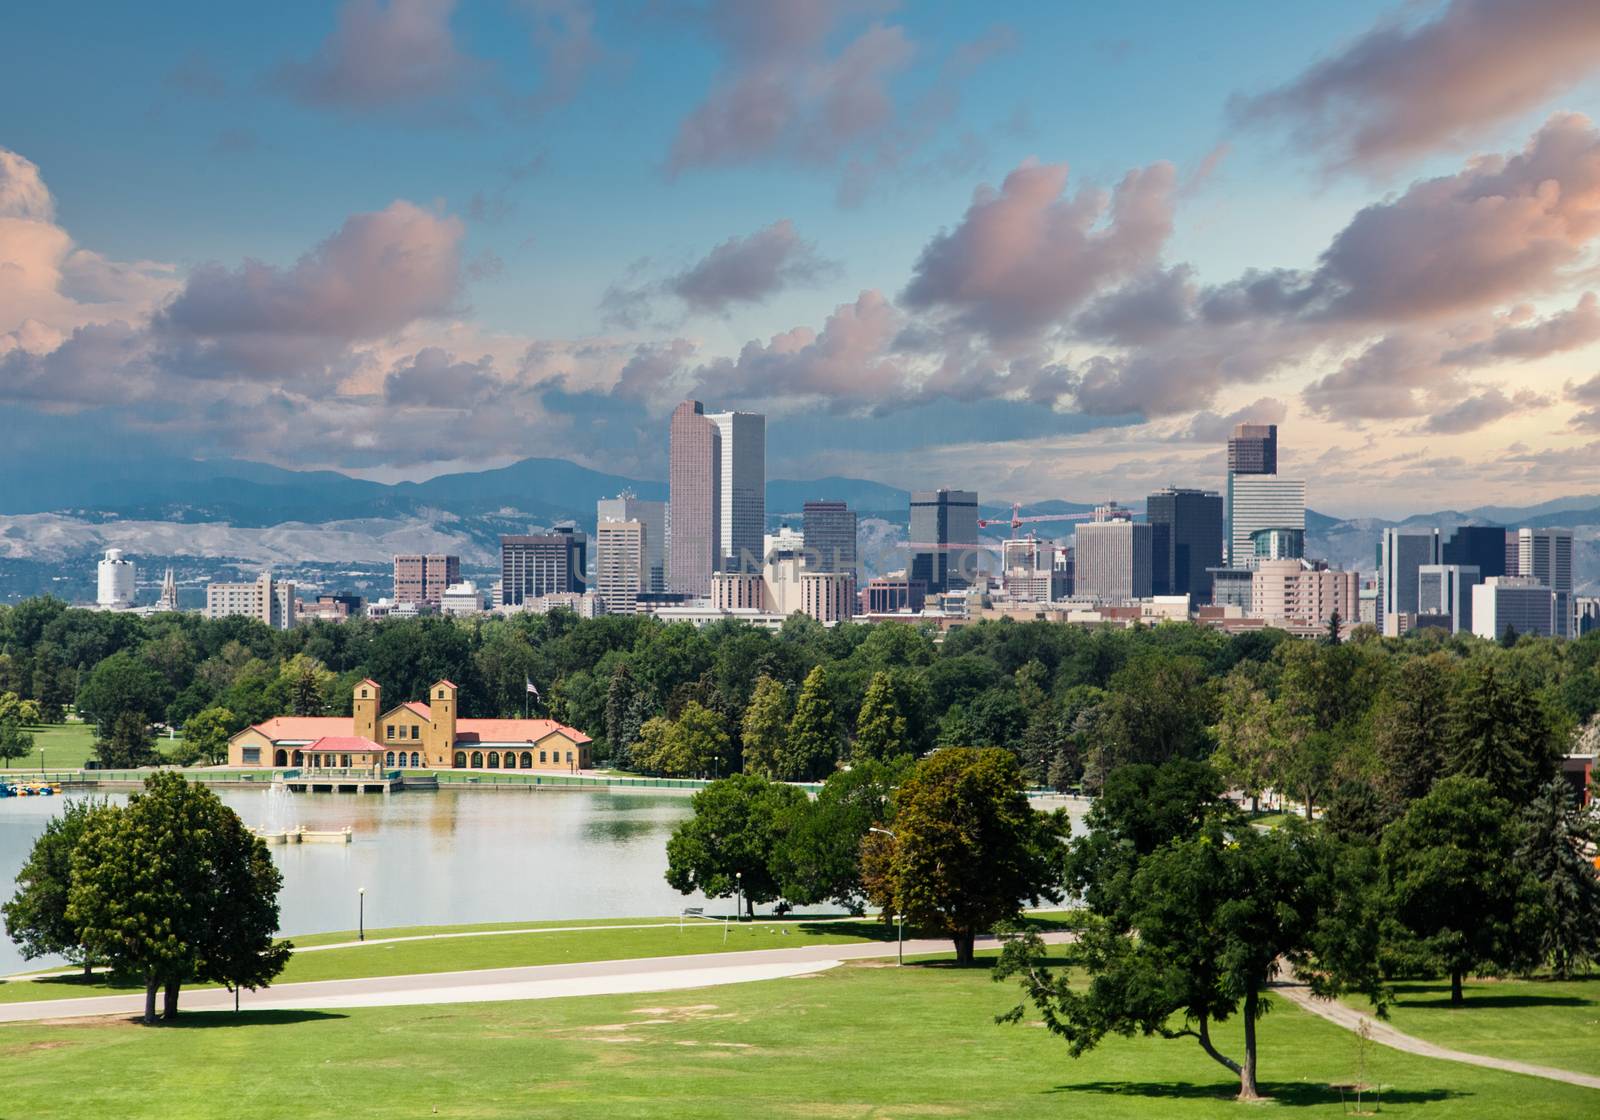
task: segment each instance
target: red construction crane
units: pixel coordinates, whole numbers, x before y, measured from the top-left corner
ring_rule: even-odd
[[[1025,523],[1074,520],[1084,520],[1092,518],[1094,514],[1087,512],[1020,516],[1021,503],[1012,503],[1012,515],[1009,521],[1012,537],[1016,538],[1017,530]],[[977,523],[980,528],[1005,523],[1000,519],[979,519]]]

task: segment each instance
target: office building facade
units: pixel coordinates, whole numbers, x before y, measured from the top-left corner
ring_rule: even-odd
[[[723,412],[707,416],[719,431],[718,541],[722,550],[717,570],[738,571],[759,571],[762,561],[762,540],[765,524],[765,416],[743,412]]]
[[[1517,573],[1514,565],[1508,570],[1506,566],[1508,533],[1502,526],[1458,526],[1442,546],[1442,563],[1476,568],[1481,579]]]
[[[1247,555],[1234,543],[1241,538],[1234,530],[1235,480],[1240,476],[1276,475],[1278,469],[1277,426],[1273,424],[1238,424],[1227,442],[1226,492],[1224,516],[1224,544],[1227,549],[1226,563],[1236,568],[1246,566],[1243,562]],[[1242,538],[1248,540],[1248,532]]]
[[[1325,625],[1336,615],[1345,624],[1351,624],[1358,611],[1358,578],[1356,573],[1314,565],[1302,559],[1265,559],[1257,564],[1251,575],[1251,615],[1278,623],[1294,622],[1309,625]]]
[[[669,505],[667,577],[669,589],[695,597],[709,596],[713,572],[717,571],[724,548],[720,533],[722,502],[722,466],[721,429],[705,413],[701,401],[683,401],[671,415],[669,437]]]
[[[1418,570],[1418,598],[1417,611],[1419,616],[1449,617],[1451,633],[1472,633],[1472,588],[1483,579],[1476,566],[1448,563],[1421,565]]]
[[[1152,595],[1151,525],[1146,522],[1118,519],[1079,524],[1075,530],[1074,598],[1110,602],[1148,598]]]
[[[858,568],[858,516],[843,501],[807,500],[802,507],[803,546],[806,554],[806,568],[816,571],[856,573]]]
[[[1473,634],[1492,640],[1501,638],[1509,627],[1518,635],[1530,634],[1547,637],[1555,634],[1557,621],[1556,592],[1532,577],[1506,576],[1486,579],[1472,588]]]
[[[580,594],[585,591],[587,560],[587,534],[569,527],[559,527],[547,534],[501,536],[501,606],[526,606],[533,600],[554,594]]]
[[[1254,560],[1253,533],[1267,529],[1305,530],[1306,486],[1304,480],[1286,478],[1273,474],[1230,474],[1228,504],[1229,528],[1229,565],[1236,568],[1249,567]]]
[[[1409,629],[1418,613],[1419,569],[1424,566],[1440,564],[1441,555],[1440,533],[1437,529],[1415,530],[1389,528],[1384,530],[1379,546],[1378,561],[1379,594],[1376,621],[1381,633],[1387,636],[1398,636]]]
[[[207,585],[207,599],[203,617],[213,620],[233,616],[253,617],[274,629],[288,629],[294,626],[298,616],[294,583],[274,580],[270,572],[264,572],[252,583],[211,583]]]
[[[394,578],[393,601],[397,603],[424,604],[436,608],[440,607],[445,589],[461,581],[459,556],[442,554],[395,555],[393,560]]]
[[[1522,528],[1517,530],[1518,553],[1517,575],[1533,579],[1550,588],[1556,594],[1556,636],[1568,637],[1572,634],[1573,573],[1572,569],[1573,535],[1570,530],[1547,528]]]
[[[930,594],[964,590],[978,574],[978,498],[976,492],[941,489],[934,491],[913,492],[910,500],[909,549],[911,556],[910,578],[922,582]]]
[[[607,521],[636,521],[641,526],[643,551],[641,561],[640,590],[650,594],[667,591],[667,502],[643,500],[626,493],[616,498],[598,500],[597,505],[597,523]]]
[[[595,570],[594,589],[605,605],[606,614],[636,613],[640,593],[650,591],[646,552],[647,527],[638,520],[597,520],[595,539]]]
[[[1192,606],[1211,602],[1211,578],[1207,570],[1221,565],[1223,553],[1224,505],[1222,496],[1214,491],[1167,488],[1148,495],[1145,516],[1152,526],[1152,593],[1158,595],[1189,595]]]

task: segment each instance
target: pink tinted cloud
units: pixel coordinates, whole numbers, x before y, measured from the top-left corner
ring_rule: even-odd
[[[1453,147],[1481,136],[1488,128],[1534,108],[1600,68],[1600,7],[1591,0],[1455,0],[1433,18],[1416,24],[1391,16],[1340,52],[1317,63],[1289,83],[1259,95],[1235,98],[1231,108],[1236,119],[1247,123],[1287,125],[1297,145],[1322,157],[1328,169],[1382,169],[1442,147]]]
[[[417,102],[457,91],[477,64],[457,49],[449,24],[456,0],[348,0],[338,11],[335,28],[307,59],[284,62],[273,75],[276,86],[297,100],[322,108],[372,110]]]

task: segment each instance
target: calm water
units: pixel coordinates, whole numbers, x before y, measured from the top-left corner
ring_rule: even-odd
[[[290,935],[356,927],[358,889],[364,887],[367,928],[406,925],[675,914],[704,900],[678,894],[664,882],[666,840],[676,822],[690,815],[688,796],[639,793],[532,793],[520,790],[411,792],[388,795],[291,794],[286,791],[222,789],[217,794],[253,828],[353,829],[352,844],[276,844],[271,849],[285,877],[280,900],[282,929]],[[11,798],[0,800],[0,869],[5,899],[14,891],[14,877],[47,819],[60,811],[64,798]],[[42,962],[24,962],[12,942],[0,937],[0,974],[40,966]]]

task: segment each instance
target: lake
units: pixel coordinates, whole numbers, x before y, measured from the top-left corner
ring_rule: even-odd
[[[683,896],[665,884],[666,841],[674,825],[691,813],[687,795],[639,792],[528,792],[523,790],[415,791],[389,795],[293,794],[283,790],[217,789],[218,796],[254,828],[353,829],[351,844],[275,844],[271,849],[285,878],[280,898],[281,927],[287,935],[356,928],[359,889],[365,887],[366,927],[677,914],[684,906],[705,904],[699,896]],[[10,798],[0,800],[0,870],[7,899],[34,840],[68,798]],[[45,962],[25,962],[9,939],[0,938],[0,974],[41,967]]]

